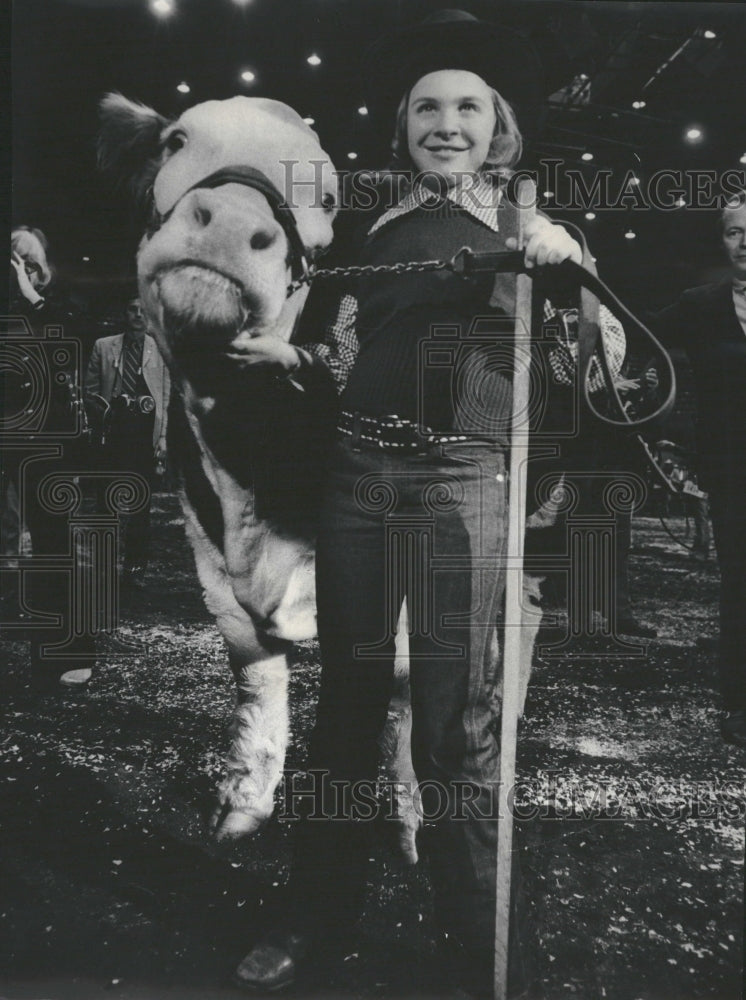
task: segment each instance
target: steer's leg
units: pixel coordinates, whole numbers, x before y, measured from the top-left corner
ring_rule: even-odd
[[[253,833],[272,814],[274,793],[283,771],[289,732],[288,709],[288,677],[287,654],[291,644],[258,634],[252,619],[236,601],[223,557],[207,536],[187,499],[182,496],[186,530],[194,551],[196,564],[207,608],[215,616],[218,627],[228,647],[231,666],[237,685],[237,703],[230,726],[231,744],[227,757],[227,772],[218,789],[218,804],[211,821],[211,828],[218,839],[231,839]]]
[[[289,735],[287,655],[282,651],[269,656],[266,650],[256,652],[261,658],[247,657],[245,649],[230,649],[230,662],[237,685],[237,703],[230,726],[231,744],[226,760],[227,774],[218,789],[218,804],[213,814],[211,827],[218,840],[237,838],[255,832],[273,811],[275,790],[282,775]]]
[[[523,583],[523,590],[519,694],[518,702],[519,710],[519,718],[523,716],[528,687],[531,674],[535,642],[541,623],[543,615],[541,604],[541,584],[544,578],[524,572]]]
[[[399,846],[404,859],[411,864],[416,864],[418,860],[416,836],[422,822],[414,804],[414,793],[417,786],[417,779],[412,762],[411,737],[412,721],[409,679],[408,636],[408,621],[406,601],[404,601],[398,624],[395,645],[395,663],[394,688],[387,721],[381,741],[384,762],[392,784],[392,795],[397,817]]]

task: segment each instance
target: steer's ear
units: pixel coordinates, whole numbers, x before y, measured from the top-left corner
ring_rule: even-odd
[[[140,206],[145,202],[157,168],[160,136],[169,121],[152,109],[142,104],[129,100],[119,93],[109,93],[101,100],[99,108],[100,128],[97,144],[98,165],[101,169],[113,175],[118,182],[127,184]]]

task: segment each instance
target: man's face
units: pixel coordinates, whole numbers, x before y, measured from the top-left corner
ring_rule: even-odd
[[[139,337],[144,335],[146,331],[146,327],[144,315],[138,298],[129,301],[126,309],[126,313],[129,326],[132,333]]]
[[[723,243],[730,260],[734,275],[740,280],[746,280],[746,205],[737,208],[725,210],[723,218]]]

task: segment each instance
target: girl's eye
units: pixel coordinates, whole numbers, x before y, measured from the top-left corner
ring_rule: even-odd
[[[435,110],[435,105],[431,102],[426,102],[418,105],[417,110],[419,112],[430,112]]]
[[[164,145],[165,150],[171,153],[175,153],[181,149],[186,145],[186,133],[179,131],[173,131],[166,139]]]
[[[474,102],[468,101],[464,101],[460,106],[461,110],[467,110],[472,111],[479,110],[477,106]]]

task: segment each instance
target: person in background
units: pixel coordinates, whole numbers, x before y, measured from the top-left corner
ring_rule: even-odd
[[[74,477],[80,470],[82,452],[79,439],[73,437],[80,410],[80,378],[72,356],[66,369],[57,371],[57,377],[44,387],[43,422],[28,432],[13,430],[9,432],[17,448],[3,450],[3,474],[7,485],[3,514],[6,520],[12,518],[19,537],[24,523],[28,527],[33,558],[56,557],[64,559],[71,552],[69,514],[56,510],[44,500],[44,483],[49,475],[61,473]],[[26,592],[33,615],[44,614],[58,618],[58,626],[32,628],[31,657],[32,681],[46,691],[59,683],[68,688],[81,688],[89,682],[95,663],[94,633],[73,636],[72,625],[79,618],[75,605],[77,591],[71,585],[70,569],[32,569],[27,576]],[[49,243],[41,230],[22,225],[11,232],[10,315],[19,321],[10,333],[42,341],[47,325],[62,327],[65,339],[79,337],[80,319],[55,280],[48,258]],[[8,428],[17,427],[18,418],[29,401],[29,373],[13,370],[12,366],[3,373],[3,416],[8,420]],[[40,445],[58,448],[59,455],[36,458]],[[10,510],[13,494],[22,501],[17,513]],[[56,653],[49,647],[65,646]]]
[[[155,342],[147,333],[145,320],[138,297],[132,297],[126,305],[127,330],[123,333],[98,339],[94,345],[85,375],[85,392],[92,409],[97,409],[100,426],[100,456],[102,467],[111,472],[133,472],[141,476],[147,484],[149,494],[146,507],[128,516],[125,523],[123,565],[124,583],[136,587],[142,586],[150,551],[150,495],[157,466],[165,461],[168,404],[170,392],[169,373]]]
[[[728,201],[719,216],[721,243],[729,262],[729,273],[721,281],[685,290],[678,301],[656,315],[653,329],[667,346],[683,348],[690,363],[696,388],[699,485],[708,493],[716,549],[720,570],[720,608],[719,673],[724,715],[720,723],[723,740],[746,749],[746,539],[746,422],[743,405],[746,398],[746,190]]]

